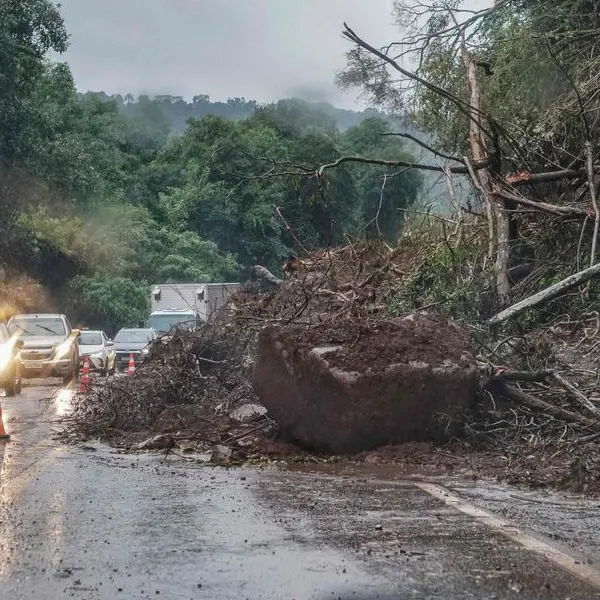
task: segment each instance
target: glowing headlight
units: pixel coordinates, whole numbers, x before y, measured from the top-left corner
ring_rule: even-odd
[[[141,351],[142,354],[144,355],[148,355],[149,353],[149,349],[147,348],[143,348]]]
[[[0,346],[0,370],[4,370],[5,368],[9,366],[13,359],[14,353],[14,347],[17,340],[18,336],[13,335],[10,340]]]
[[[9,343],[3,344],[0,348],[0,370],[4,370],[9,365],[12,360],[13,354],[13,345]]]
[[[62,358],[68,354],[71,350],[72,346],[72,340],[68,340],[55,347],[54,358],[58,360]]]

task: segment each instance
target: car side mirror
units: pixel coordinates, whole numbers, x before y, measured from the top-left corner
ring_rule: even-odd
[[[77,338],[80,337],[81,333],[80,329],[73,329],[71,333],[72,333],[73,336]]]
[[[110,340],[108,340],[106,344],[108,348],[109,347],[114,347],[114,341]]]
[[[17,348],[19,350],[23,348],[24,346],[24,341],[21,339],[17,339],[15,342],[15,348]]]

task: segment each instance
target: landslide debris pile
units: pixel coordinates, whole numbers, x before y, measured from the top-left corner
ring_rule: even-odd
[[[262,407],[257,405],[249,382],[248,339],[244,339],[244,332],[221,324],[207,326],[197,333],[177,332],[172,337],[158,340],[152,348],[150,358],[131,375],[103,381],[96,379],[89,392],[75,396],[73,411],[65,421],[63,436],[71,440],[101,438],[130,448],[196,451],[208,454],[208,460],[228,462],[236,458],[233,445],[246,457],[252,454],[252,446],[256,444],[260,432],[263,449],[275,426]]]
[[[446,439],[459,432],[462,410],[473,405],[477,397],[478,375],[476,362],[469,350],[467,337],[461,329],[441,316],[423,312],[396,319],[381,319],[366,326],[360,321],[330,322],[311,327],[301,325],[269,326],[260,331],[253,388],[280,426],[284,435],[305,447],[331,453],[351,454],[391,444]]]
[[[600,351],[600,328],[597,315],[585,315],[578,319],[566,317],[538,326],[514,327],[493,333],[484,322],[495,310],[488,291],[485,258],[474,233],[472,246],[451,249],[447,240],[406,240],[397,251],[375,243],[353,243],[348,246],[318,253],[305,260],[280,284],[251,281],[210,324],[196,334],[179,334],[156,345],[152,358],[131,377],[115,379],[78,398],[66,430],[68,436],[105,438],[129,446],[199,449],[219,461],[276,456],[310,458],[294,441],[315,452],[358,452],[355,458],[369,462],[399,462],[455,469],[467,468],[521,482],[594,488],[599,485],[600,389],[597,365]],[[326,420],[312,400],[330,384],[337,368],[342,372],[328,398],[340,415],[346,414],[345,398],[353,398],[352,428],[360,429],[378,409],[373,404],[362,412],[355,410],[372,388],[358,388],[356,396],[347,377],[387,368],[403,355],[412,370],[407,380],[416,380],[418,369],[449,368],[436,362],[441,357],[420,347],[417,357],[399,347],[386,357],[383,349],[394,344],[391,330],[405,317],[421,322],[431,346],[463,338],[449,358],[456,364],[464,353],[470,357],[461,369],[476,367],[479,386],[476,402],[451,402],[462,409],[462,432],[447,428],[442,446],[393,445],[371,450],[344,443],[333,419]],[[268,392],[264,381],[275,381],[286,369],[307,368],[313,349],[325,348],[312,366],[319,365],[320,386],[309,390],[300,379],[283,379]],[[297,397],[301,386],[306,418],[286,423],[286,402],[273,403],[271,397]],[[255,370],[261,336],[272,350],[279,342],[278,357],[268,356],[274,367]],[[253,388],[255,371],[263,381],[256,385],[269,409],[266,415]],[[401,414],[402,420],[416,419],[422,406],[417,404],[414,411]],[[433,408],[448,426],[454,419],[443,419],[447,406]],[[409,399],[416,404],[421,393],[417,389]],[[460,332],[448,333],[458,321]],[[288,352],[288,365],[278,361]],[[351,362],[362,355],[363,363]]]
[[[170,339],[162,339],[154,345],[151,356],[132,376],[96,383],[90,392],[76,396],[73,412],[67,420],[63,435],[72,440],[98,438],[131,447],[148,448],[193,448],[208,452],[220,447],[215,457],[225,454],[231,459],[275,455],[307,455],[301,448],[279,441],[277,433],[278,427],[260,405],[252,386],[252,374],[259,332],[268,324],[294,323],[299,324],[332,322],[341,318],[346,323],[360,323],[367,328],[386,314],[385,295],[393,293],[394,282],[401,273],[395,267],[395,259],[403,254],[391,255],[388,249],[374,244],[365,244],[317,254],[303,265],[303,271],[276,289],[266,293],[257,292],[256,283],[247,285],[212,322],[195,333],[178,332]]]

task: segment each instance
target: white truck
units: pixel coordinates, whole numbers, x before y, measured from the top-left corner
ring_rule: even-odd
[[[156,284],[151,287],[151,313],[146,327],[153,329],[160,334],[168,333],[175,327],[184,328],[192,330],[208,320],[213,314],[224,306],[231,295],[237,292],[240,288],[240,283],[186,283],[182,284]]]

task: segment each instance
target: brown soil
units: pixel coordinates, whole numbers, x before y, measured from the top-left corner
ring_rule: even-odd
[[[448,321],[441,316],[431,313],[414,315],[420,321],[418,329],[401,319],[368,322],[354,321],[325,323],[316,328],[308,329],[298,326],[296,336],[288,330],[295,350],[309,350],[315,347],[345,345],[344,348],[328,355],[327,360],[333,366],[343,367],[345,370],[363,372],[369,368],[373,372],[384,371],[391,363],[419,361],[431,364],[441,364],[447,356],[459,356],[468,343],[467,338],[460,329],[456,329],[455,335],[443,337],[439,335],[439,330],[448,330]]]

